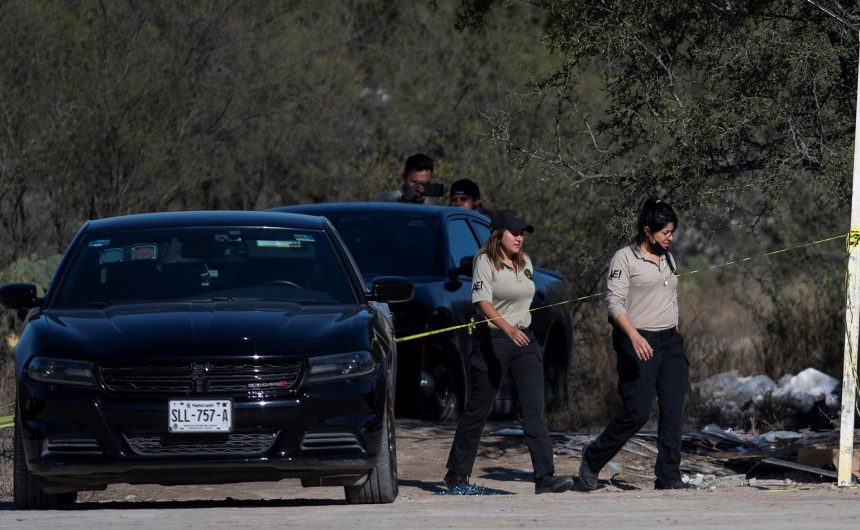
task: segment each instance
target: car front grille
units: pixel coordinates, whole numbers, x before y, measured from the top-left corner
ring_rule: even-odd
[[[99,455],[103,454],[103,450],[98,440],[89,438],[61,437],[52,436],[44,441],[41,456],[70,455]]]
[[[301,374],[302,361],[297,360],[271,362],[247,363],[223,361],[147,364],[102,364],[99,368],[100,375],[106,387],[112,392],[124,394],[176,394],[215,393],[221,395],[243,395],[260,398],[279,395],[295,387]]]
[[[304,435],[299,448],[304,451],[335,450],[363,450],[362,446],[355,435],[351,433],[325,432],[316,433],[306,432]]]
[[[139,456],[175,456],[188,455],[211,456],[250,456],[259,455],[269,450],[277,437],[277,433],[231,433],[229,434],[165,434],[159,435],[127,434],[123,435],[130,448]]]

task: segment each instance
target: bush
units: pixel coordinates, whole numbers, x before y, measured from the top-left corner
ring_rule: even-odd
[[[55,255],[45,258],[40,258],[36,256],[20,259],[14,262],[4,271],[0,272],[0,285],[10,283],[33,283],[37,285],[39,296],[43,296],[49,285],[62,256]],[[0,364],[11,357],[17,338],[20,334],[23,318],[18,312],[0,308],[0,356]]]
[[[14,348],[22,330],[25,313],[0,308],[0,416],[13,415],[14,407]],[[0,284],[24,282],[37,284],[39,296],[43,296],[61,259],[60,254],[44,258],[33,256],[15,261],[4,271],[0,272]]]

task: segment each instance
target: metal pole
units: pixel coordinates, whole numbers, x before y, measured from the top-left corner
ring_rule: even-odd
[[[843,368],[840,434],[838,469],[837,477],[839,486],[847,486],[852,484],[852,468],[854,437],[854,427],[857,374],[858,331],[860,331],[860,279],[860,59],[858,59],[858,80],[855,115],[855,145],[854,149],[852,199],[850,232],[848,242],[849,253],[846,316],[846,329]],[[858,42],[860,42],[860,33],[858,33]]]

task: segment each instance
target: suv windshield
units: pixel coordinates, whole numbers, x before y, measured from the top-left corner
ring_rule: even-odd
[[[438,276],[446,274],[440,268],[440,242],[437,218],[431,216],[413,215],[398,216],[397,220],[393,222],[390,214],[378,213],[326,212],[325,215],[335,226],[350,251],[364,276],[390,275],[421,276]]]
[[[57,288],[51,307],[105,305],[115,303],[203,300],[264,299],[314,303],[356,303],[355,294],[328,237],[322,231],[263,228],[240,228],[195,227],[143,230],[87,236],[81,241]]]

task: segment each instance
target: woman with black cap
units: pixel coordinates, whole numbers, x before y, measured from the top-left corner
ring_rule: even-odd
[[[491,222],[492,233],[476,255],[473,269],[472,300],[480,315],[490,322],[478,326],[470,359],[471,393],[457,428],[449,455],[444,483],[452,491],[467,487],[476,456],[481,433],[491,410],[504,373],[510,371],[522,407],[523,429],[534,471],[535,493],[561,492],[569,489],[573,482],[570,476],[554,476],[553,453],[544,416],[544,374],[541,350],[532,331],[530,307],[535,291],[532,275],[533,267],[530,259],[522,250],[525,232],[533,232],[534,228],[512,210],[500,209],[494,215]]]

